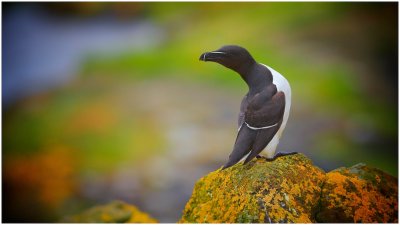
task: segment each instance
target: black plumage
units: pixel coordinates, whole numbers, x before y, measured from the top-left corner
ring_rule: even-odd
[[[274,76],[269,68],[262,64],[257,63],[246,49],[239,46],[229,45],[221,48],[215,51],[203,53],[199,60],[216,62],[238,73],[247,84],[250,91],[246,94],[241,103],[238,121],[239,129],[233,150],[229,157],[228,161],[224,166],[225,169],[237,163],[244,157],[248,155],[244,162],[246,164],[263,151],[280,129],[284,118],[285,108],[285,92],[279,91],[277,85],[273,83]],[[276,145],[273,149],[275,152]]]

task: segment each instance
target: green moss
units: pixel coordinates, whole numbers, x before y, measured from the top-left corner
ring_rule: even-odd
[[[245,210],[239,214],[236,221],[238,223],[252,223],[257,222],[259,218],[258,217],[258,216],[251,213],[247,210]]]

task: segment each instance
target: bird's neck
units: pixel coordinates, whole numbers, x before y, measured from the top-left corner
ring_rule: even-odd
[[[267,86],[267,81],[266,77],[262,75],[258,69],[258,66],[256,62],[255,64],[242,69],[243,70],[237,71],[248,86],[249,88],[249,92],[252,93],[257,93],[261,91],[263,87]]]

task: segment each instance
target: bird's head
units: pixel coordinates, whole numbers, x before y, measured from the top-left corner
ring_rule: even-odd
[[[224,66],[240,73],[255,63],[255,61],[248,51],[244,48],[239,46],[233,45],[227,45],[222,47],[217,50],[209,52],[206,52],[201,55],[199,59],[203,61],[210,61],[218,63]]]

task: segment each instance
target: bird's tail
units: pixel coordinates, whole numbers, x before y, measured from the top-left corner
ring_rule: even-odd
[[[230,154],[228,162],[224,165],[222,169],[225,169],[230,167],[236,164],[237,163],[250,152],[251,149],[255,138],[257,133],[257,132],[250,129],[246,126],[243,126],[239,131],[236,140],[232,153]]]

